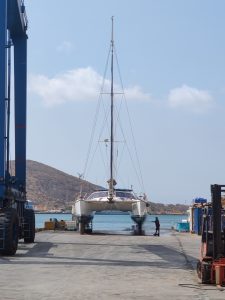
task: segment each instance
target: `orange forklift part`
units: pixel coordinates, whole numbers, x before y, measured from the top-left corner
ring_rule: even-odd
[[[221,258],[216,260],[212,263],[211,275],[211,279],[212,283],[214,283],[219,286],[224,286],[225,284],[225,258]]]

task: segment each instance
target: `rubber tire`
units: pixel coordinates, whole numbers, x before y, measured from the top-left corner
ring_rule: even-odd
[[[89,228],[85,230],[85,233],[90,234],[92,234],[93,231],[92,228]]]
[[[211,280],[211,270],[212,266],[211,263],[206,263],[208,262],[202,261],[203,262],[198,261],[197,266],[197,272],[198,276],[200,279],[202,284],[208,284],[212,283]]]
[[[81,222],[80,225],[80,235],[83,235],[85,232],[85,224]]]
[[[199,279],[201,280],[202,278],[202,269],[200,268],[202,268],[201,263],[201,262],[202,261],[198,260],[196,267],[197,274]]]
[[[4,248],[3,250],[0,250],[0,253],[3,255],[10,256],[15,255],[16,252],[18,247],[19,225],[19,220],[17,211],[13,208],[8,208],[3,210],[0,214],[0,219],[1,225],[3,225],[5,229],[5,233]]]
[[[35,237],[35,214],[33,210],[29,209],[25,209],[24,212],[24,243],[34,243]]]

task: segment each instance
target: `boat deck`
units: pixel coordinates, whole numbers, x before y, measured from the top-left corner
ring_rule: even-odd
[[[1,299],[21,300],[28,299],[36,300],[77,299],[130,299],[213,299],[225,299],[225,291],[210,285],[202,285],[198,283],[195,267],[199,252],[200,237],[186,233],[172,233],[158,237],[150,236],[138,236],[110,234],[81,235],[73,232],[38,232],[36,238],[36,243],[31,245],[20,243],[18,253],[13,257],[0,257],[1,268],[0,273]]]

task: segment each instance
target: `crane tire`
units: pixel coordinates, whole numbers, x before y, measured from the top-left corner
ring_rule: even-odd
[[[33,210],[31,209],[25,209],[24,212],[24,243],[34,243],[35,235],[35,214]]]
[[[16,252],[18,247],[19,231],[19,220],[17,211],[13,208],[6,208],[1,211],[0,216],[0,223],[1,231],[0,229],[1,234],[0,235],[1,241],[1,245],[0,254],[4,255],[9,256],[15,255]]]

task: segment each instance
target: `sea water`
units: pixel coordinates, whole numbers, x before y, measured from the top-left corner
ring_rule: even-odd
[[[134,224],[129,214],[95,214],[93,221],[93,231],[99,231],[122,232],[127,232],[131,231],[132,227]],[[160,228],[162,235],[169,231],[172,227],[176,227],[176,223],[180,222],[183,220],[187,219],[187,215],[157,215],[159,219],[160,223]],[[44,221],[49,221],[50,217],[52,219],[56,218],[58,221],[63,220],[72,220],[72,214],[42,214],[38,213],[40,214],[36,214],[36,228],[44,228]],[[156,215],[152,215],[148,215],[144,224],[143,228],[146,233],[150,235],[154,233],[155,229],[155,224],[154,222]]]

